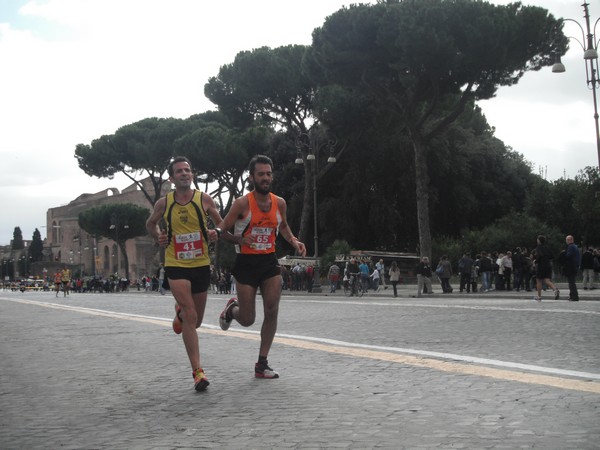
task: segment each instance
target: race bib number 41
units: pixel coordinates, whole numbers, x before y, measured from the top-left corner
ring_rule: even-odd
[[[175,235],[174,244],[174,248],[175,258],[179,260],[188,260],[200,257],[203,255],[202,236],[200,232],[194,232],[192,233]]]

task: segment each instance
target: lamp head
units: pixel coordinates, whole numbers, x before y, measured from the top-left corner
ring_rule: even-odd
[[[597,50],[593,48],[590,48],[584,52],[584,59],[587,60],[591,60],[596,59],[598,58],[598,54]]]
[[[566,71],[564,64],[561,62],[561,58],[559,54],[555,54],[555,61],[552,67],[552,72],[555,73],[562,73]]]

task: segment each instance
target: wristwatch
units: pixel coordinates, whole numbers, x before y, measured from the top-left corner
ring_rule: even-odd
[[[220,238],[222,231],[220,228],[217,227],[213,229],[217,232],[218,239],[219,238]]]

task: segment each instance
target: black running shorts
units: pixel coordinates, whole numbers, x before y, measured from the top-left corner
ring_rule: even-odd
[[[239,254],[237,255],[235,264],[231,272],[235,279],[242,284],[258,287],[264,281],[270,278],[281,275],[281,269],[275,252],[268,254],[253,255]]]
[[[184,279],[191,281],[191,290],[192,294],[202,293],[207,291],[210,283],[210,266],[202,266],[200,267],[192,268],[170,267],[165,267],[165,276],[167,279],[174,280]]]

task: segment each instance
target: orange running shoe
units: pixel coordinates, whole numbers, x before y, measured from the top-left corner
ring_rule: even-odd
[[[203,391],[207,388],[210,383],[206,377],[202,368],[197,369],[193,371],[194,382],[194,386],[196,391]]]
[[[181,308],[177,303],[175,305],[175,309],[176,313],[172,323],[173,331],[177,334],[181,334],[182,332],[182,322],[183,322],[180,316]]]

